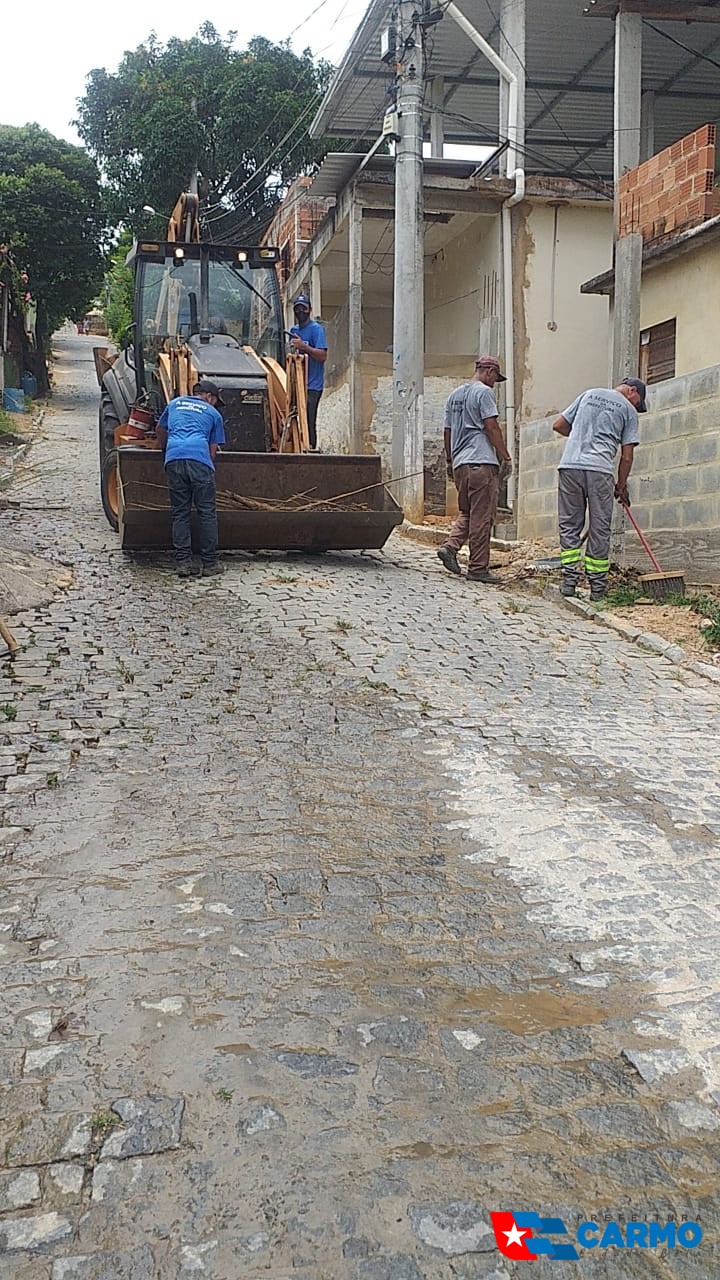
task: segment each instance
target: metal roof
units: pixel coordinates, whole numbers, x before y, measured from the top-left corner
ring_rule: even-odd
[[[598,0],[590,17],[583,10],[593,0],[527,0],[526,67],[526,167],[527,171],[611,179],[613,166],[614,21],[615,0]],[[643,19],[642,88],[655,91],[655,152],[707,122],[719,122],[720,0],[688,4],[686,9],[716,15],[711,20],[691,23]],[[392,0],[372,0],[311,126],[311,135],[376,140],[388,102],[394,74],[380,59],[380,33],[390,22]],[[446,142],[495,145],[498,138],[498,75],[448,15],[427,31],[426,60],[428,78],[442,75],[445,80],[444,130]],[[499,51],[499,0],[460,0],[459,7],[485,38]],[[637,10],[659,9],[665,0],[629,0]],[[680,0],[673,0],[674,11],[684,8]]]
[[[308,194],[313,197],[332,198],[339,195],[366,159],[366,152],[331,152],[323,160],[318,171],[313,177]],[[476,161],[468,161],[445,159],[441,160],[427,158],[424,162],[424,173],[426,177],[436,174],[452,178],[469,179],[476,170],[478,166]],[[372,158],[366,172],[368,179],[373,172],[394,172],[394,157],[377,155]]]

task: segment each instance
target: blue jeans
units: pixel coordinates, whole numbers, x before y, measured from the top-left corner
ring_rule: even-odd
[[[198,517],[199,549],[204,566],[216,564],[218,535],[216,504],[215,473],[213,469],[197,461],[186,459],[167,462],[166,472],[172,515],[172,538],[176,561],[180,563],[190,561],[192,554],[191,529],[191,510],[194,502]]]

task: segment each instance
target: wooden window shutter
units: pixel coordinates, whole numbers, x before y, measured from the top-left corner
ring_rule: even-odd
[[[640,376],[648,385],[675,377],[676,343],[676,318],[650,328],[641,333],[640,346]]]

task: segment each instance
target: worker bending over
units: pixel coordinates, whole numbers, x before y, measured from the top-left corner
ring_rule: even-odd
[[[594,388],[580,395],[553,423],[553,430],[568,439],[559,464],[558,479],[558,513],[562,571],[561,594],[567,597],[574,596],[581,577],[582,532],[587,510],[589,525],[585,565],[592,601],[598,601],[606,595],[610,544],[613,498],[629,506],[627,483],[633,462],[634,450],[639,441],[637,414],[646,412],[646,386],[640,379],[626,378],[616,389]],[[615,477],[615,461],[620,447],[620,458],[617,481]]]
[[[222,567],[218,562],[218,529],[216,508],[215,459],[218,446],[225,443],[223,419],[216,406],[223,404],[219,389],[213,381],[201,380],[193,388],[192,395],[175,398],[167,404],[158,422],[157,435],[164,452],[164,461],[172,513],[172,538],[179,577],[189,577],[201,572],[192,561],[191,516],[193,503],[197,511],[199,530],[199,545],[203,577],[222,573]]]

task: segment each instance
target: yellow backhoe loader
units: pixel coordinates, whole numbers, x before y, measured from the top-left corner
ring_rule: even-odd
[[[287,354],[276,266],[280,252],[272,247],[206,243],[200,239],[198,196],[182,194],[170,218],[165,241],[143,240],[134,245],[127,259],[135,273],[134,320],[120,355],[110,356],[106,348],[94,348],[100,388],[99,443],[102,503],[109,522],[119,531],[123,551],[171,548],[170,505],[155,425],[167,401],[188,393],[199,378],[211,378],[221,389],[226,443],[217,458],[217,501],[220,549],[328,550],[381,548],[403,514],[382,482],[380,459],[377,455],[340,456],[309,453],[306,408],[307,357]]]

